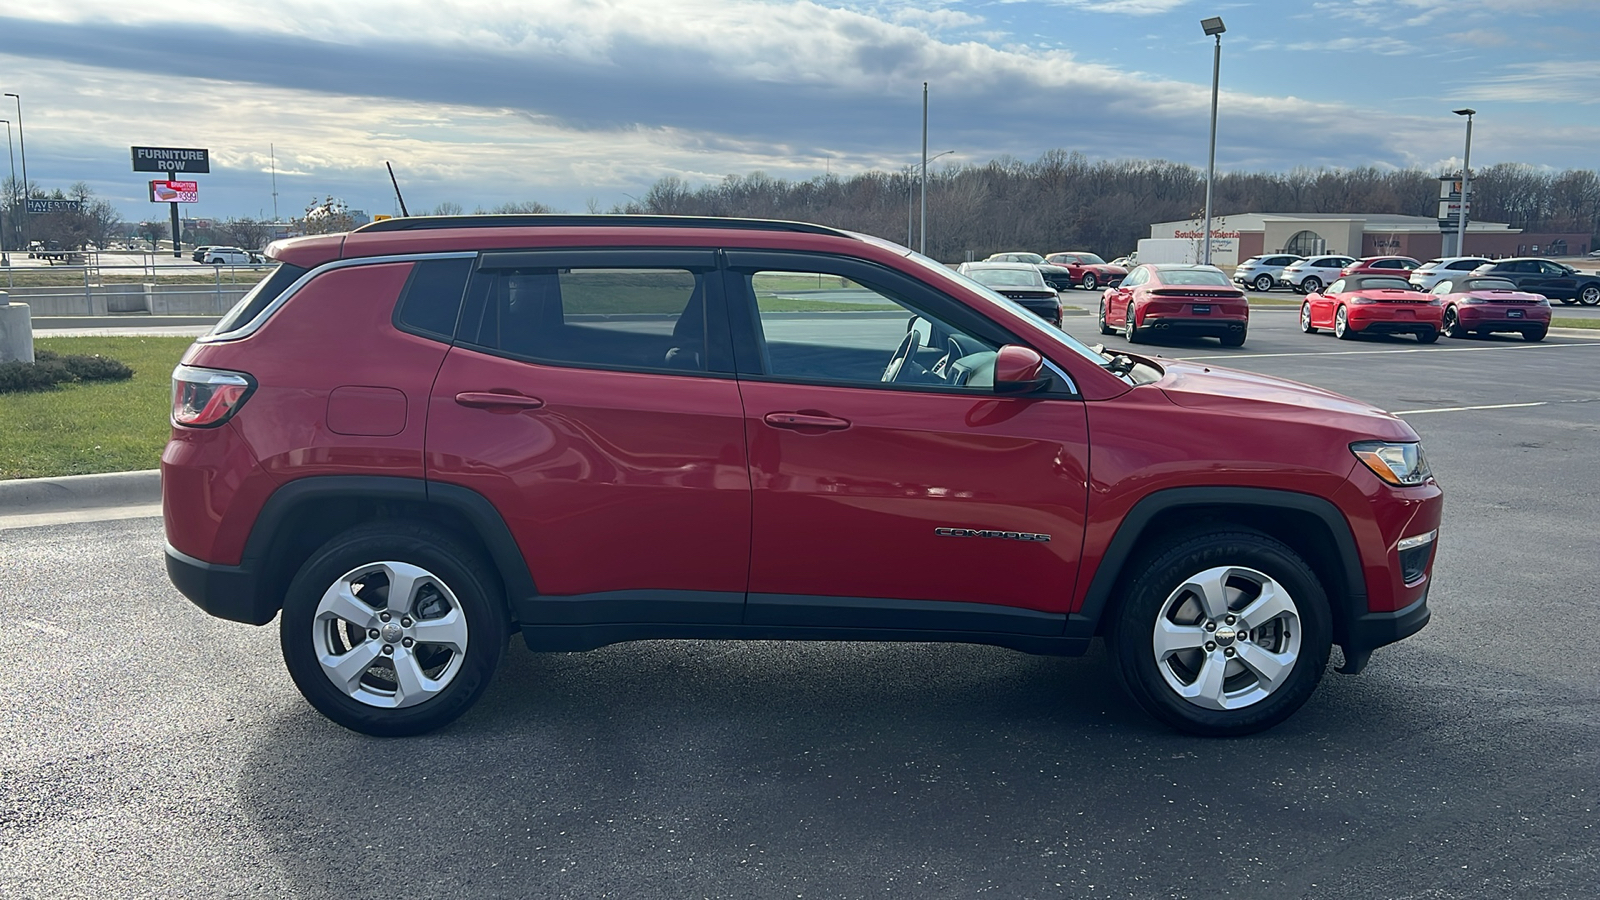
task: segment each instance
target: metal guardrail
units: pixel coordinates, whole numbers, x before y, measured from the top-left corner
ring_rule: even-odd
[[[222,265],[205,266],[157,262],[156,254],[146,254],[142,264],[101,264],[91,252],[85,265],[13,266],[3,267],[5,287],[14,302],[28,303],[38,308],[35,315],[69,315],[223,313],[274,266],[270,264]],[[29,281],[46,280],[29,276],[51,276],[47,280],[72,279],[72,284],[30,285]],[[106,281],[106,277],[118,274],[143,276],[139,280]],[[209,275],[209,284],[188,281],[197,275]]]

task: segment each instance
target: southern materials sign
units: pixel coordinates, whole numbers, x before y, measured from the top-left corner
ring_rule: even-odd
[[[191,181],[151,180],[149,184],[150,202],[195,203],[198,198],[198,182]]]
[[[209,158],[207,149],[168,148],[131,146],[133,171],[138,172],[164,172],[209,173]]]

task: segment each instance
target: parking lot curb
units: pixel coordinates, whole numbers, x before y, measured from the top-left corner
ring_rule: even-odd
[[[161,316],[139,315],[116,315],[112,316],[36,316],[32,318],[32,325],[35,332],[63,329],[92,328],[113,328],[136,327],[145,328],[186,327],[213,325],[219,320],[220,316]]]
[[[141,471],[0,481],[0,516],[25,515],[76,510],[155,504],[161,501],[160,470]]]

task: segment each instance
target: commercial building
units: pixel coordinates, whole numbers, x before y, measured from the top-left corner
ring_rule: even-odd
[[[1454,234],[1447,234],[1439,219],[1423,216],[1347,213],[1249,213],[1212,218],[1212,262],[1225,267],[1262,253],[1284,252],[1307,256],[1323,253],[1336,253],[1357,257],[1399,255],[1425,260],[1442,256],[1446,239],[1454,246]],[[1466,244],[1467,254],[1491,257],[1530,256],[1558,257],[1583,255],[1591,251],[1591,235],[1583,233],[1526,233],[1505,223],[1468,221]],[[1198,241],[1204,235],[1202,221],[1198,219],[1152,224],[1149,231],[1152,238],[1189,238]]]

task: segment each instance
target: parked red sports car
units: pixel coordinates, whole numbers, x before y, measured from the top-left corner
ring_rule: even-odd
[[[1460,338],[1486,335],[1493,332],[1518,332],[1528,341],[1540,341],[1546,336],[1552,315],[1548,299],[1537,293],[1521,291],[1511,281],[1500,278],[1476,277],[1462,277],[1440,281],[1431,292],[1443,307],[1442,331],[1447,337]]]
[[[1047,263],[1063,267],[1069,270],[1072,281],[1086,290],[1092,290],[1104,286],[1113,286],[1127,275],[1127,269],[1112,263],[1108,263],[1096,254],[1085,251],[1061,251],[1049,255],[1045,258]]]
[[[1353,339],[1361,334],[1414,334],[1422,344],[1436,341],[1442,328],[1442,305],[1437,297],[1415,290],[1402,277],[1390,275],[1353,275],[1338,279],[1322,293],[1311,293],[1303,303],[1300,315],[1300,327],[1306,334],[1316,333],[1319,328],[1331,328],[1340,339]]]
[[[1245,292],[1230,282],[1227,276],[1213,265],[1147,264],[1138,266],[1117,286],[1103,292],[1098,316],[1101,333],[1108,335],[1120,332],[1130,343],[1138,343],[1154,333],[1216,336],[1224,346],[1237,347],[1245,342],[1250,312]]]
[[[1372,274],[1377,275],[1393,275],[1407,280],[1410,272],[1422,266],[1418,260],[1403,256],[1375,256],[1361,259],[1344,267],[1340,272],[1340,276]]]

